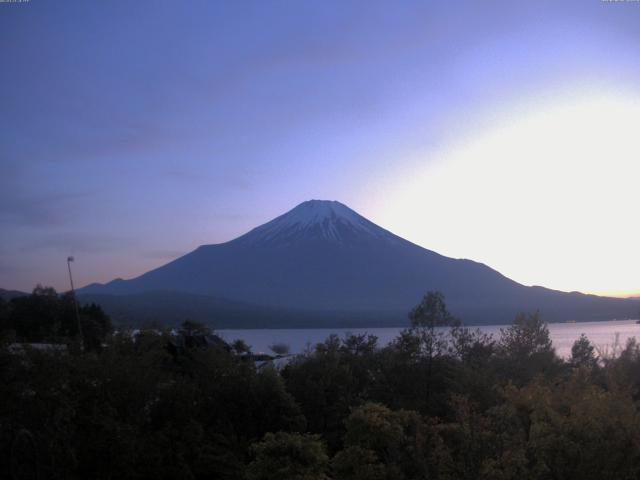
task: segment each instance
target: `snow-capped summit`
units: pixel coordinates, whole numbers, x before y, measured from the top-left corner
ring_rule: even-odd
[[[358,224],[365,219],[345,205],[337,201],[325,200],[308,200],[298,205],[288,212],[276,218],[273,222],[280,220],[280,223],[297,224],[303,227],[307,227],[313,224],[321,223],[327,220],[335,220],[340,219],[349,223]]]
[[[360,243],[368,238],[385,239],[391,241],[399,240],[399,238],[363,217],[345,205],[337,201],[321,200],[309,200],[300,204],[288,212],[263,225],[256,228],[236,240],[241,243],[260,244],[267,244],[280,243],[287,244],[300,239],[309,239],[345,243]]]
[[[443,293],[452,312],[469,323],[509,323],[518,312],[542,310],[546,320],[627,318],[637,312],[638,302],[560,292],[518,284],[485,265],[468,260],[448,258],[409,242],[376,225],[339,202],[312,200],[301,204],[284,214],[236,239],[220,244],[201,246],[186,255],[130,280],[117,280],[104,285],[92,285],[78,291],[80,295],[98,294],[100,303],[122,295],[114,305],[114,312],[135,312],[132,295],[138,295],[137,304],[146,313],[151,301],[164,315],[173,310],[172,322],[186,318],[232,322],[239,319],[246,325],[268,327],[295,324],[319,327],[333,321],[334,325],[353,326],[364,320],[368,325],[406,325],[406,313],[427,291],[437,290]]]

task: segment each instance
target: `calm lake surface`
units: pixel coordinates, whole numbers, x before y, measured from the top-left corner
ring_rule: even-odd
[[[342,337],[348,333],[358,334],[367,333],[378,337],[379,345],[385,345],[394,339],[403,328],[397,327],[391,328],[343,329],[338,328],[330,329],[272,329],[220,330],[216,331],[227,341],[242,339],[249,344],[254,352],[270,352],[269,346],[275,343],[284,343],[289,345],[291,353],[301,353],[309,345],[314,345],[325,340],[331,334],[336,334]],[[602,352],[611,352],[616,345],[624,347],[628,338],[637,336],[640,341],[640,324],[636,324],[634,319],[617,321],[573,323],[557,323],[548,325],[553,344],[558,354],[563,357],[570,356],[571,348],[574,341],[584,333],[594,345]],[[500,337],[500,329],[509,327],[504,324],[469,328],[480,328],[483,332],[493,335],[496,340]]]

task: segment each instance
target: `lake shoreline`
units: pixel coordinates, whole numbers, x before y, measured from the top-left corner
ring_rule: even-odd
[[[291,353],[295,354],[302,353],[309,347],[321,342],[334,333],[341,337],[348,334],[366,334],[378,337],[379,346],[387,345],[404,329],[410,326],[406,325],[395,327],[358,327],[292,328],[234,329],[220,329],[215,331],[227,341],[241,339],[252,346],[254,353],[269,352],[269,346],[275,343],[284,343],[289,345]],[[581,322],[560,322],[548,324],[550,336],[558,355],[565,358],[569,356],[573,342],[579,338],[581,334],[585,334],[593,344],[603,351],[608,351],[616,347],[615,343],[624,346],[628,338],[635,337],[640,338],[640,325],[636,323],[636,319]],[[474,330],[478,329],[485,333],[492,335],[495,340],[499,339],[501,330],[509,326],[508,324],[496,324],[492,325],[470,325],[466,327]],[[448,327],[438,327],[442,331],[447,331]]]

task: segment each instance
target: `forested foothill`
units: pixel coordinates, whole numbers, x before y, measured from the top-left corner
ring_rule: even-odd
[[[570,358],[560,359],[554,351],[546,324],[538,314],[521,314],[497,339],[467,328],[449,314],[442,296],[431,291],[409,315],[410,326],[384,347],[371,335],[333,336],[283,363],[257,361],[245,342],[226,343],[206,326],[186,321],[179,330],[115,330],[98,305],[85,305],[76,310],[73,296],[38,286],[31,295],[0,301],[0,478],[29,479],[231,479],[267,480],[540,479],[636,479],[640,477],[640,346],[633,340],[614,354],[598,351],[585,336],[575,342]]]

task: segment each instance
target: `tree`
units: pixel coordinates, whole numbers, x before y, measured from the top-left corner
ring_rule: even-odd
[[[580,338],[574,342],[571,351],[570,363],[574,368],[579,367],[585,367],[589,369],[593,369],[597,367],[598,359],[595,353],[595,348],[584,334],[581,334]]]
[[[255,457],[247,469],[247,480],[327,480],[328,457],[323,444],[319,436],[293,433],[277,432],[279,433],[267,433],[261,442],[254,444],[252,449]]]
[[[367,356],[374,353],[378,344],[378,336],[367,334],[348,334],[342,341],[341,351],[354,356]]]
[[[604,359],[604,364],[607,384],[611,390],[625,390],[630,392],[635,400],[640,400],[640,345],[634,336],[628,339],[625,347],[621,350],[617,356],[610,356]]]
[[[271,350],[277,355],[281,356],[288,355],[290,351],[290,347],[287,343],[277,342],[269,346],[270,351]]]
[[[246,343],[243,339],[236,339],[231,343],[231,347],[235,352],[237,354],[242,354],[249,353],[251,350],[251,346]]]
[[[111,333],[113,329],[110,317],[106,314],[99,305],[93,303],[80,307],[79,314],[84,344],[85,349],[89,351],[97,351],[101,350],[106,337]]]
[[[296,356],[283,369],[282,374],[286,381],[287,389],[294,396],[307,420],[307,429],[313,433],[322,433],[330,451],[335,451],[340,445],[344,430],[344,419],[348,416],[350,407],[360,402],[363,385],[370,377],[360,368],[354,368],[355,363],[366,363],[370,357],[362,357],[346,353],[343,344],[337,335],[330,335],[325,341],[316,345],[315,350],[305,355]]]
[[[459,323],[457,319],[451,315],[447,308],[443,294],[436,291],[430,291],[425,295],[420,303],[410,312],[409,317],[412,326],[412,330],[418,337],[422,345],[422,349],[427,359],[426,397],[429,399],[431,392],[431,383],[434,357],[440,355],[447,345],[444,336],[444,332],[437,332],[435,327],[452,326]]]
[[[9,320],[9,306],[8,302],[4,300],[4,298],[0,297],[0,344],[5,343],[10,343],[14,340],[15,332],[12,327]]]
[[[432,358],[436,355],[439,355],[446,345],[444,338],[444,332],[436,332],[437,327],[453,326],[459,323],[457,319],[450,314],[447,308],[443,294],[436,291],[431,291],[426,294],[418,305],[410,312],[409,317],[412,327],[413,332],[418,335],[421,341],[424,352],[428,358]]]
[[[479,329],[474,330],[458,325],[454,325],[450,331],[451,341],[450,350],[453,355],[465,364],[475,366],[484,366],[495,352],[495,341],[492,335],[484,333]]]
[[[556,356],[549,333],[547,325],[542,319],[538,312],[530,315],[522,313],[518,315],[511,326],[506,329],[501,329],[501,336],[498,348],[498,370],[508,379],[519,385],[523,385],[539,374],[552,376],[558,373],[561,366],[560,359]]]
[[[450,381],[449,388],[461,395],[466,395],[473,399],[473,403],[480,408],[487,408],[493,405],[497,399],[497,392],[495,388],[496,379],[494,365],[494,359],[496,352],[496,342],[491,335],[483,333],[478,329],[474,330],[460,326],[453,326],[450,331],[450,352],[454,360],[451,364]]]
[[[509,389],[506,401],[515,407],[520,417],[523,430],[529,474],[525,478],[552,478],[593,480],[612,479],[637,479],[640,474],[640,415],[631,397],[627,393],[606,391],[592,383],[583,371],[575,370],[566,382],[551,386],[549,382],[535,381],[520,389]]]
[[[422,420],[416,412],[402,410],[394,411],[380,404],[368,403],[353,410],[346,422],[345,448],[335,456],[332,462],[333,471],[340,480],[388,479],[398,480],[431,477],[430,473],[436,470],[442,459],[444,452],[441,440]]]
[[[203,324],[199,322],[193,321],[188,319],[183,321],[178,330],[179,334],[185,337],[204,336],[209,335],[212,333],[210,328]]]
[[[501,328],[501,333],[500,346],[502,350],[512,357],[526,359],[538,353],[547,353],[553,351],[552,343],[547,325],[540,316],[539,312],[529,315],[522,313],[516,316],[513,324],[505,330]]]
[[[13,298],[9,303],[2,326],[4,331],[14,331],[18,341],[27,342],[66,342],[79,336],[78,319],[82,327],[85,345],[91,352],[100,349],[103,342],[112,329],[111,320],[98,305],[93,304],[81,306],[76,313],[75,300],[72,293],[58,294],[54,288],[37,285],[31,295]]]
[[[456,319],[451,315],[446,306],[444,295],[440,292],[436,291],[431,291],[426,294],[417,306],[413,308],[409,315],[410,320],[413,327],[420,327],[432,329],[439,326],[449,326],[456,323]]]
[[[46,339],[50,340],[59,336],[72,336],[77,334],[77,327],[69,332],[67,328],[63,328],[62,321],[66,315],[62,315],[63,306],[56,291],[50,287],[44,287],[38,284],[33,290],[31,295],[13,298],[10,302],[10,309],[8,327],[15,330],[17,339],[24,342],[41,342]]]

